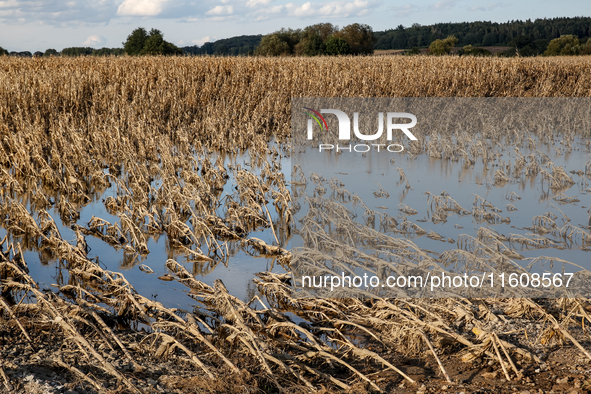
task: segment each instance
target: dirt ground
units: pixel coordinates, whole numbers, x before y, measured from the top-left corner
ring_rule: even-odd
[[[395,356],[396,350],[379,349],[381,354],[397,361],[395,365],[414,380],[417,384],[410,384],[393,371],[387,370],[367,375],[386,393],[591,393],[591,364],[579,349],[569,343],[549,348],[530,349],[543,361],[539,366],[515,357],[514,361],[522,376],[519,380],[511,373],[511,380],[507,380],[496,359],[483,358],[464,363],[458,353],[439,355],[452,383],[447,382],[434,359],[427,350],[421,358]],[[94,369],[75,348],[68,349],[59,345],[62,341],[52,338],[54,332],[50,324],[45,327],[38,326],[32,343],[28,342],[11,323],[0,323],[0,393],[47,394],[61,393],[78,394],[98,392],[91,382],[99,378],[110,393],[124,393],[129,391],[115,382],[103,383],[108,379],[99,368]],[[266,393],[277,392],[273,384],[266,385],[264,373],[258,368],[250,368],[248,360],[233,360],[240,369],[240,373],[221,375],[215,379],[209,379],[199,370],[182,358],[174,354],[167,359],[156,359],[141,350],[141,342],[147,335],[140,332],[118,332],[119,337],[127,344],[138,364],[149,367],[137,369],[106,346],[98,347],[103,356],[122,372],[143,393]],[[572,327],[571,332],[583,347],[588,348],[591,343],[585,336],[582,329]],[[374,393],[367,383],[348,382],[352,387],[350,392],[361,393]],[[60,366],[59,361],[77,367],[81,375]],[[285,385],[285,392],[299,393],[303,388]],[[317,387],[321,393],[339,392],[332,388],[324,389],[320,383]],[[329,375],[332,371],[328,368],[323,371]],[[338,372],[332,372],[338,378]]]

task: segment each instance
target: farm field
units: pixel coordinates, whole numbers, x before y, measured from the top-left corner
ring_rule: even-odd
[[[444,392],[587,391],[591,386],[590,300],[583,298],[302,299],[292,296],[290,244],[294,235],[291,154],[291,99],[295,97],[591,97],[591,57],[515,59],[377,56],[328,58],[0,58],[0,392],[44,393],[79,392]],[[545,254],[567,248],[578,264],[589,255],[588,197],[591,169],[588,118],[579,129],[514,135],[524,153],[521,166],[495,167],[513,147],[495,150],[504,135],[459,139],[471,155],[457,155],[446,143],[426,143],[396,159],[394,167],[411,167],[411,160],[437,160],[436,165],[484,166],[493,180],[490,189],[522,179],[533,185],[546,181],[548,197],[560,208],[560,198],[578,216],[537,219],[537,234],[555,242]],[[497,236],[491,259],[524,252]],[[480,224],[475,216],[487,216],[487,207],[482,200],[465,222]],[[549,150],[548,158],[576,173],[565,172],[536,152]],[[390,183],[384,187],[397,194],[406,187]],[[458,234],[442,234],[456,239],[447,248],[459,249]],[[495,238],[492,230],[479,240]]]

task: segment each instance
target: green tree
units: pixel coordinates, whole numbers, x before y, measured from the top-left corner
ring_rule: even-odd
[[[591,55],[591,38],[587,39],[587,40],[585,45],[581,45],[581,50],[580,54],[583,55]]]
[[[1,46],[0,48],[0,56],[9,55],[9,52],[3,48]]]
[[[217,45],[213,55],[220,56],[228,55],[230,51],[227,45],[226,44]]]
[[[163,54],[166,55],[183,55],[183,51],[175,45],[169,42],[165,41],[164,42]]]
[[[132,56],[136,55],[140,55],[140,54],[144,48],[146,42],[148,38],[148,33],[144,28],[140,27],[134,30],[127,38],[127,40],[123,43],[125,51],[127,54]]]
[[[64,48],[61,53],[62,56],[71,56],[73,57],[90,55],[93,53],[94,49],[90,47],[71,47],[67,48]]]
[[[330,23],[319,23],[314,25],[309,26],[304,29],[304,33],[312,33],[320,37],[323,43],[333,34],[338,31],[337,27],[336,27]]]
[[[544,56],[560,56],[578,55],[581,49],[579,43],[578,37],[574,35],[563,35],[558,38],[551,40],[545,52],[544,51]]]
[[[146,40],[143,47],[139,54],[142,55],[156,55],[163,54],[164,48],[164,41],[162,33],[156,29],[151,29],[149,36]]]
[[[122,48],[108,48],[104,47],[100,49],[98,49],[93,51],[92,56],[120,56],[125,55],[125,50]]]
[[[59,56],[59,52],[57,50],[50,48],[45,51],[43,55],[45,57],[55,56]]]
[[[482,44],[484,45],[482,46],[493,46],[497,43],[498,39],[498,35],[490,32],[484,35]]]
[[[161,31],[157,29],[151,29],[148,35],[145,29],[140,27],[134,30],[128,37],[124,45],[125,52],[129,55],[182,55],[182,50],[173,44],[168,42],[163,39],[163,35]]]
[[[271,34],[263,37],[259,46],[256,51],[256,55],[267,56],[273,56],[290,55],[290,47],[288,43],[280,38],[278,34]]]
[[[336,37],[332,35],[325,41],[325,53],[328,55],[333,55],[333,56],[350,54],[350,47],[346,40],[342,38]]]
[[[458,41],[457,37],[451,35],[446,38],[442,40],[441,39],[437,39],[430,44],[429,49],[430,54],[439,56],[440,55],[449,54],[454,46]]]
[[[312,29],[306,28],[302,34],[302,36],[299,42],[295,47],[295,54],[299,56],[315,56],[324,54],[325,47],[324,43],[321,37],[317,32]]]
[[[343,28],[334,34],[338,38],[342,38],[349,44],[351,53],[354,54],[372,54],[375,41],[373,30],[369,25],[354,23]]]
[[[283,28],[278,31],[274,33],[280,40],[286,42],[289,48],[289,54],[294,54],[296,45],[298,44],[300,40],[303,32],[299,29],[287,29]]]

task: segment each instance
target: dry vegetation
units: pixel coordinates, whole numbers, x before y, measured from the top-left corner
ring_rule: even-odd
[[[290,235],[290,196],[279,163],[290,138],[290,98],[301,96],[391,96],[546,97],[591,95],[591,61],[587,58],[520,59],[410,58],[130,58],[26,59],[2,57],[0,65],[0,218],[9,235],[0,242],[0,386],[4,392],[41,390],[22,377],[37,368],[58,374],[65,387],[94,392],[273,392],[437,390],[447,381],[451,388],[460,374],[448,373],[459,357],[476,368],[481,365],[502,372],[503,377],[527,388],[526,375],[534,370],[549,371],[549,361],[543,356],[560,343],[575,343],[580,360],[574,358],[571,364],[586,365],[590,301],[583,299],[536,300],[480,299],[379,299],[363,301],[352,299],[309,300],[292,298],[289,276],[267,272],[258,274],[256,285],[261,295],[247,303],[233,296],[219,280],[212,287],[196,279],[174,260],[163,261],[174,279],[186,286],[200,306],[191,312],[172,309],[138,294],[121,273],[108,271],[88,255],[85,237],[94,236],[132,256],[149,253],[147,238],[165,235],[171,247],[184,252],[190,260],[211,264],[232,264],[229,250],[241,248],[255,255],[272,256],[289,271],[290,252],[284,249]],[[68,279],[53,292],[42,292],[29,272],[22,250],[35,250],[67,272]],[[115,185],[118,195],[104,199],[105,208],[119,219],[113,224],[99,217],[80,224],[78,211]],[[211,160],[211,152],[234,153],[249,149],[251,170],[224,166],[223,159]],[[545,173],[526,160],[518,172],[535,171],[557,189],[569,179],[559,171]],[[430,196],[434,213],[444,218],[449,210],[460,209],[451,197]],[[76,229],[76,241],[64,240],[56,224],[57,219]],[[278,242],[271,246],[249,234],[268,228]],[[423,150],[452,160],[455,153],[442,144]],[[497,220],[484,202],[472,214],[485,220]],[[432,374],[435,389],[414,383]],[[550,218],[539,218],[537,225],[554,232]],[[232,195],[220,193],[230,178],[234,180]],[[511,173],[495,173],[495,182],[505,182]],[[413,373],[414,360],[421,360],[424,373]],[[53,218],[48,211],[55,205],[61,218]]]

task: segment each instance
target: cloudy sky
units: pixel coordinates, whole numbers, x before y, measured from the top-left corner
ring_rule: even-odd
[[[165,39],[180,46],[193,45],[244,34],[266,34],[282,27],[298,28],[321,22],[330,22],[341,27],[354,22],[369,24],[376,31],[404,25],[487,20],[496,22],[565,16],[590,16],[588,0],[533,0],[516,2],[508,0],[440,0],[416,0],[411,3],[406,0],[360,0],[314,1],[252,0],[193,1],[189,0],[11,0],[0,1],[0,46],[10,51],[44,51],[48,48],[62,49],[70,46],[119,47],[133,29],[139,26],[160,29],[164,34]]]

